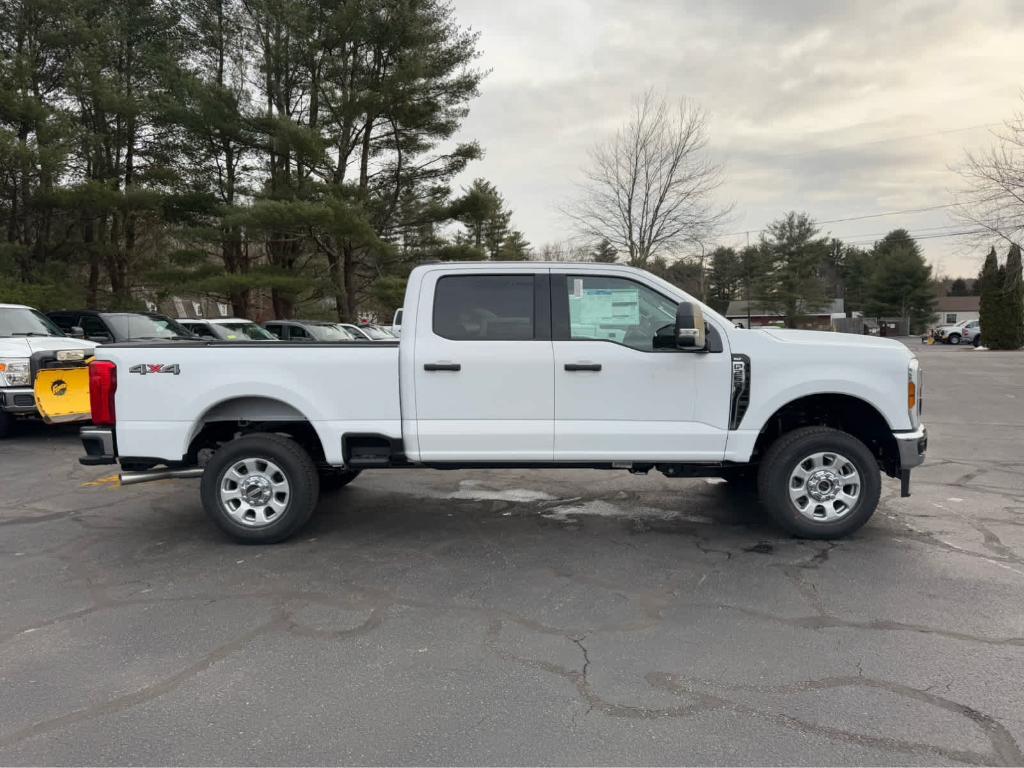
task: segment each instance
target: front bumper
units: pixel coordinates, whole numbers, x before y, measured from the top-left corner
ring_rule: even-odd
[[[898,432],[893,434],[898,446],[901,470],[908,470],[921,465],[924,461],[928,440],[926,427],[922,426],[916,430],[909,432]]]
[[[78,459],[81,464],[90,466],[116,464],[117,460],[116,445],[114,433],[112,428],[88,426],[80,429],[80,435],[86,455]]]
[[[36,414],[36,401],[32,387],[11,387],[0,389],[0,411],[15,414]]]

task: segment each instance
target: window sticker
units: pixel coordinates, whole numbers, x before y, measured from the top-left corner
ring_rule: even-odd
[[[639,292],[637,288],[612,289],[582,288],[580,295],[575,295],[575,287],[583,281],[574,280],[574,294],[569,297],[571,337],[619,339],[628,328],[640,325]]]

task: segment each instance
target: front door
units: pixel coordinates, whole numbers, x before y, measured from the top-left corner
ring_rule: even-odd
[[[420,309],[416,318],[414,364],[416,423],[416,438],[421,461],[528,462],[552,461],[554,396],[552,344],[550,338],[550,304],[547,272],[514,271],[504,275],[465,273],[426,277],[421,288]]]
[[[555,395],[555,461],[721,461],[727,439],[731,365],[728,350],[722,350],[722,334],[714,329],[716,352],[693,353],[654,347],[656,331],[674,324],[678,301],[631,277],[609,275],[607,271],[589,274],[582,272],[551,276]]]

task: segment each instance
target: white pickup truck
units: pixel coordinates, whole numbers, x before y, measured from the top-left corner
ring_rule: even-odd
[[[238,540],[269,543],[287,539],[309,519],[322,483],[344,484],[364,469],[433,468],[581,468],[659,471],[671,477],[719,477],[756,486],[763,504],[783,528],[802,537],[835,538],[852,532],[869,520],[879,501],[882,473],[902,479],[902,495],[909,495],[909,470],[923,462],[927,439],[921,420],[921,373],[916,356],[894,340],[820,332],[741,329],[667,282],[640,270],[614,264],[439,263],[415,268],[407,284],[401,342],[356,343],[134,342],[101,346],[89,370],[93,426],[82,430],[86,464],[121,464],[123,484],[170,477],[201,477],[201,502],[216,525]]]

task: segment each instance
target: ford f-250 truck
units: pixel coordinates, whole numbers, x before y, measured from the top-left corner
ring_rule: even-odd
[[[645,473],[653,469],[673,477],[718,477],[755,485],[763,503],[782,527],[799,536],[828,539],[851,533],[869,520],[880,498],[881,472],[902,479],[902,495],[909,495],[909,470],[923,462],[927,439],[921,420],[921,372],[915,355],[894,340],[813,331],[740,329],[674,286],[646,272],[617,264],[440,263],[416,268],[408,280],[401,342],[357,343],[137,342],[102,346],[89,370],[93,425],[82,430],[86,464],[121,463],[123,485],[163,477],[200,477],[202,506],[220,528],[241,541],[270,543],[289,538],[309,519],[322,483],[345,484],[366,468],[596,468]]]

